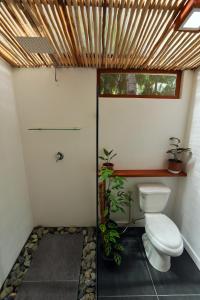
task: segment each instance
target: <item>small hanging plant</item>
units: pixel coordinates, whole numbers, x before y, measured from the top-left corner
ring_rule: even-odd
[[[124,248],[121,242],[121,231],[118,225],[115,221],[111,219],[111,212],[113,216],[113,214],[121,212],[121,213],[125,213],[125,207],[130,206],[130,202],[132,201],[130,192],[124,191],[124,185],[126,178],[122,177],[115,176],[113,170],[104,166],[100,169],[100,181],[104,184],[105,188],[104,197],[104,212],[103,210],[104,218],[104,222],[101,223],[99,227],[101,232],[103,257],[107,260],[113,261],[119,266],[121,263],[122,257],[122,253]],[[113,157],[117,155],[113,153],[109,152],[107,153]]]

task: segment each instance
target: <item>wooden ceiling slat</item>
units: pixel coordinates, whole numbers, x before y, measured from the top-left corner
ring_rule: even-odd
[[[136,10],[136,12],[134,15],[133,22],[131,26],[131,30],[129,31],[127,39],[125,43],[124,50],[124,52],[122,49],[121,57],[123,58],[124,54],[126,57],[125,61],[124,59],[123,62],[123,68],[127,65],[129,64],[130,54],[131,56],[131,51],[133,51],[133,45],[136,38],[138,24],[139,22],[141,9],[142,7],[142,1],[140,1],[139,4],[140,6],[134,8],[133,6],[133,11]],[[132,40],[132,45],[131,42],[131,38]],[[132,18],[132,16],[129,17]]]
[[[11,50],[13,49],[8,48],[5,44],[4,45],[2,41],[0,44],[0,49],[2,49],[2,51],[0,53],[2,53],[2,57],[3,55],[5,59],[7,57],[9,61],[9,64],[11,60],[14,63],[12,64],[17,66],[19,65],[24,61],[21,61],[19,57],[15,55],[17,54]]]
[[[64,33],[68,44],[70,49],[70,52],[72,56],[72,64],[73,66],[77,66],[79,63],[75,41],[71,27],[69,20],[68,14],[66,10],[66,7],[62,4],[63,5],[58,5],[58,3],[56,3],[57,10],[62,24]]]
[[[96,5],[96,0],[92,0],[92,1],[94,5],[92,7],[93,23],[94,37],[94,41],[95,57],[95,65],[98,66],[98,40],[97,25],[97,20],[96,7],[97,3]]]
[[[49,12],[49,6],[45,0],[42,0],[42,5],[39,5],[39,9],[40,13],[41,14],[47,29],[45,30],[49,32],[49,36],[54,45],[55,49],[60,60],[62,65],[68,64],[68,62],[64,55],[63,54],[62,43],[62,39],[61,39],[57,29],[57,27],[54,20],[53,20],[51,15]]]
[[[87,28],[87,20],[86,18],[84,5],[83,0],[81,0],[80,5],[81,14],[82,18],[83,26],[85,36],[86,50],[87,53],[90,53],[89,42],[89,40]]]
[[[132,33],[134,29],[134,25],[136,24],[137,16],[139,13],[139,9],[136,9],[137,2],[136,0],[134,4],[131,8],[131,9],[127,26],[126,32],[125,32],[123,40],[121,44],[121,47],[119,55],[119,66],[122,68],[125,62],[124,61],[124,56],[126,52],[127,54],[127,50],[131,36]]]
[[[197,67],[195,66],[200,64],[200,58],[199,57],[197,58],[195,60],[194,59],[192,63],[191,61],[191,63],[187,65],[187,69],[194,69]],[[200,48],[198,51],[200,55]]]
[[[169,11],[166,13],[164,10],[160,15],[160,19],[159,17],[156,23],[155,21],[155,27],[154,29],[149,36],[149,38],[146,43],[146,46],[143,53],[144,56],[141,61],[141,66],[143,66],[144,65],[146,60],[149,55],[149,53],[153,47],[156,42],[157,42],[159,38],[162,33],[162,31],[164,27],[165,22],[170,18],[171,14],[171,12]]]
[[[111,58],[113,54],[113,49],[114,39],[115,33],[116,23],[117,17],[118,7],[117,2],[114,2],[114,12],[112,20],[112,25],[110,40],[109,55],[110,57]],[[111,67],[113,67],[113,60],[112,62],[110,58],[110,68]]]
[[[197,57],[197,59],[199,58],[195,55],[200,52],[199,51],[200,47],[199,48],[199,43],[198,43],[194,45],[193,46],[189,51],[187,51],[180,61],[178,61],[174,60],[171,66],[176,67],[176,68],[180,65],[187,65],[191,61],[196,59]]]
[[[70,65],[72,64],[71,56],[70,45],[69,47],[68,43],[62,24],[62,20],[61,22],[62,16],[60,19],[59,16],[59,12],[56,5],[51,3],[50,2],[50,6],[55,20],[58,28],[58,32],[60,33],[60,38],[63,44],[63,47],[65,55],[68,61],[69,66]]]
[[[186,1],[182,1],[179,6],[177,6],[172,15],[169,21],[166,25],[164,30],[161,36],[157,42],[154,46],[152,50],[150,51],[149,56],[145,62],[145,66],[147,66],[149,61],[150,61],[152,57],[156,52],[159,47],[163,42],[164,41],[166,36],[171,29],[174,25],[174,23],[181,9]],[[168,7],[169,3],[166,8],[168,9],[169,5]]]
[[[102,0],[99,0],[99,4],[98,13],[99,17],[98,30],[98,34],[99,38],[98,43],[98,67],[101,68],[102,58],[101,60],[102,46],[102,22],[103,20],[102,15],[103,9],[102,4]]]
[[[178,40],[176,38],[178,34],[177,32],[175,33],[174,33],[171,31],[167,37],[166,39],[166,43],[160,47],[160,54],[159,56],[155,56],[151,61],[151,64],[154,65],[160,65],[162,61],[166,58],[169,52],[172,51],[175,42],[179,43],[178,42]],[[182,35],[180,35],[180,40],[182,37]]]
[[[158,18],[158,11],[155,11],[155,14],[151,9],[151,14],[149,14],[149,18],[147,22],[146,22],[147,24],[145,30],[141,39],[140,38],[140,43],[138,43],[138,45],[135,56],[135,65],[140,65],[140,63],[143,59],[144,54],[145,50],[145,47],[148,43],[149,38],[150,40],[150,36],[152,39],[151,32],[153,35],[154,29],[155,31],[156,22],[156,18]]]
[[[16,63],[14,58],[13,57],[9,55],[8,51],[5,51],[1,46],[0,44],[0,58],[4,59],[6,61],[13,67],[18,67],[21,65],[19,64]]]
[[[121,26],[122,26],[121,24],[122,12],[124,8],[125,4],[125,0],[121,0],[121,4],[119,8],[118,7],[117,20],[116,33],[115,42],[115,46],[113,56],[113,64],[115,67],[117,56],[118,56],[120,40],[119,40],[122,30]]]
[[[10,49],[14,49],[15,53],[20,57],[25,64],[26,65],[28,65],[29,62],[32,66],[32,63],[34,63],[30,57],[26,52],[17,42],[12,34],[12,28],[10,31],[10,27],[7,27],[7,22],[6,24],[5,19],[1,18],[1,14],[0,16],[0,22],[1,34],[5,39],[10,47]]]
[[[198,68],[200,64],[200,33],[175,32],[174,25],[176,19],[187,0],[64,0],[6,0],[0,2],[0,40],[0,56],[16,67],[28,67],[51,66],[111,68],[131,68],[167,70],[173,69]],[[53,53],[30,53],[20,45],[15,37],[46,37],[54,50]]]
[[[174,36],[175,38],[173,42],[168,49],[168,51],[166,51],[165,55],[163,55],[162,59],[162,63],[166,65],[167,64],[171,65],[170,64],[175,60],[177,64],[180,58],[180,57],[184,57],[180,54],[184,53],[183,55],[185,55],[185,52],[187,49],[187,45],[190,44],[190,35],[189,35],[186,37],[185,37],[182,35],[180,35],[177,39],[176,36]],[[178,56],[179,58],[177,58],[177,49],[178,51]]]
[[[66,9],[71,27],[71,31],[73,32],[73,35],[75,43],[76,48],[77,56],[79,63],[80,64],[83,66],[84,64],[84,60],[81,54],[81,49],[78,34],[77,29],[76,25],[75,27],[76,22],[74,18],[73,13],[72,4],[70,0],[67,0],[67,4]]]
[[[128,56],[130,57],[127,61],[125,65],[125,69],[126,68],[130,65],[134,65],[134,60],[135,60],[138,47],[139,42],[140,43],[142,35],[143,35],[146,27],[147,22],[148,24],[149,12],[149,8],[150,2],[146,2],[146,5],[142,10],[137,27],[137,29],[134,34],[134,36],[132,42],[129,47],[129,49]],[[133,48],[133,53],[132,51]]]
[[[75,15],[75,19],[77,30],[77,34],[78,38],[77,38],[79,42],[81,50],[79,51],[82,53],[83,57],[83,62],[85,66],[89,66],[88,65],[85,49],[82,36],[81,30],[80,19],[79,20],[78,6],[76,0],[73,0],[73,6]]]
[[[53,47],[55,52],[53,55],[54,59],[55,62],[56,60],[56,66],[61,65],[63,64],[62,57],[60,55],[57,43],[53,37],[52,31],[50,26],[48,22],[45,17],[41,3],[39,0],[37,0],[35,1],[37,2],[32,4],[32,8],[40,21],[42,26],[42,36],[46,36]]]
[[[119,38],[118,53],[117,52],[118,65],[119,63],[119,59],[122,48],[122,47],[125,37],[127,38],[126,32],[128,32],[128,24],[126,28],[126,23],[130,24],[129,23],[130,19],[129,12],[131,13],[131,2],[132,1],[128,0],[125,5],[125,12],[123,20],[122,28],[120,37]],[[129,19],[128,17],[129,15]],[[134,13],[134,10],[133,11]]]

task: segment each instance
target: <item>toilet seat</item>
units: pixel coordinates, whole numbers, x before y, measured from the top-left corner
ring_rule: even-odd
[[[183,241],[180,233],[177,227],[173,221],[165,215],[160,213],[146,213],[145,216],[145,220],[146,222],[145,226],[146,232],[152,244],[156,247],[158,251],[162,252],[167,255],[172,256],[178,256],[182,254],[183,250]]]

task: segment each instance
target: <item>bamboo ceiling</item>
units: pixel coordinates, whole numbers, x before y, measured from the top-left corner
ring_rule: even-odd
[[[0,0],[0,56],[6,60],[15,67],[30,67],[51,66],[111,68],[133,68],[170,70],[193,69],[200,66],[200,33],[174,31],[174,22],[182,8],[188,0]],[[19,37],[45,37],[52,49],[51,53],[31,53],[19,44]]]

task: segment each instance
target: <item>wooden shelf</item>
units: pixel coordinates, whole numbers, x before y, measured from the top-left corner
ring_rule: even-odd
[[[186,173],[182,171],[182,172],[178,174],[174,174],[170,173],[167,169],[161,169],[159,170],[115,170],[114,172],[114,176],[131,177],[186,177],[187,175],[187,173]]]

